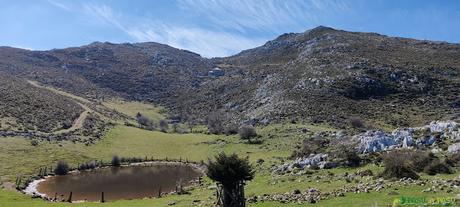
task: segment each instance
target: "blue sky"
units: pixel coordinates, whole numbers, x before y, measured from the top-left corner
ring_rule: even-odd
[[[0,45],[42,50],[84,45],[96,41],[121,43],[154,41],[195,52],[207,57],[226,56],[235,54],[242,50],[258,46],[284,33],[299,32],[321,25],[352,31],[375,32],[392,36],[398,36],[460,43],[460,1],[452,0],[293,0],[109,0],[0,0]]]

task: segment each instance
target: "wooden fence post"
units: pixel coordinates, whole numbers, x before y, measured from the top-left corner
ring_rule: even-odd
[[[72,193],[73,195],[72,190],[69,195],[69,197],[67,201],[67,202],[71,203],[72,201]]]

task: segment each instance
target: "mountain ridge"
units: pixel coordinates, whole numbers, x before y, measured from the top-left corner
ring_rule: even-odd
[[[167,107],[172,115],[187,120],[195,119],[204,123],[210,110],[228,115],[228,123],[260,123],[279,122],[283,120],[325,122],[344,128],[348,119],[355,116],[368,120],[370,125],[383,126],[403,126],[424,124],[429,121],[458,114],[458,101],[460,65],[460,45],[447,43],[386,36],[373,33],[349,32],[326,27],[318,27],[302,33],[286,33],[263,45],[228,57],[205,59],[198,54],[157,43],[127,43],[119,44],[95,42],[85,46],[45,51],[31,51],[0,48],[0,71],[22,78],[27,78],[96,100],[115,97],[139,101],[145,101]],[[207,77],[207,72],[216,67],[221,68],[226,74],[221,77]]]

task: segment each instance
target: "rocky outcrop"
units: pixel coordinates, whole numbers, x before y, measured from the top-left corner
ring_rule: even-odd
[[[454,140],[460,140],[460,124],[456,122],[452,121],[434,121],[430,123],[430,124],[420,128],[421,130],[425,130],[429,129],[432,132],[442,133],[440,135],[441,139],[442,138]]]
[[[449,146],[447,151],[450,153],[452,153],[452,154],[460,152],[460,143],[456,143],[454,144],[453,144]]]
[[[275,169],[275,172],[281,174],[292,172],[296,169],[302,170],[307,169],[328,169],[332,168],[337,167],[337,164],[333,162],[330,162],[328,158],[328,154],[321,153],[319,154],[311,154],[311,155],[307,157],[303,157],[295,159],[294,161],[290,163],[286,163],[280,166]]]
[[[394,149],[395,148],[401,145],[401,143],[397,140],[390,134],[386,133],[382,131],[367,131],[367,132],[353,136],[353,139],[359,142],[357,149],[360,153],[366,153],[375,152]]]
[[[353,140],[358,143],[357,146],[357,151],[361,153],[366,153],[382,151],[398,148],[404,148],[426,146],[431,146],[438,140],[459,140],[460,136],[459,123],[452,121],[434,121],[425,126],[412,128],[398,128],[391,133],[387,133],[379,130],[372,130],[353,136]],[[457,150],[456,145],[451,147],[451,151]]]

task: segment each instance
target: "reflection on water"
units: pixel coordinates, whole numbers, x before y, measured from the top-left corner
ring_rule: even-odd
[[[151,166],[136,166],[122,167],[106,168],[69,174],[64,176],[53,176],[40,183],[37,188],[38,192],[46,195],[50,198],[54,198],[56,194],[58,198],[67,198],[72,191],[72,200],[77,200],[100,201],[102,192],[104,192],[105,200],[133,199],[158,196],[158,192],[171,192],[175,190],[178,185],[186,186],[190,184],[190,181],[194,180],[202,175],[198,170],[191,166],[179,164],[155,164]]]

